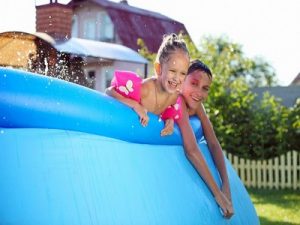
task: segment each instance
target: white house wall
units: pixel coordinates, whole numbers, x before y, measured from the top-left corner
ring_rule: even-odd
[[[119,61],[115,61],[113,65],[115,69],[121,70],[125,70],[132,71],[136,73],[142,78],[144,78],[145,70],[145,64],[134,63]]]
[[[136,63],[132,63],[120,61],[116,61],[109,65],[96,65],[93,63],[88,64],[84,67],[84,71],[86,79],[90,82],[93,83],[93,88],[98,91],[103,92],[104,92],[107,85],[109,85],[112,78],[115,70],[126,70],[136,72],[142,78],[144,78],[145,70],[145,65],[143,64]],[[95,73],[95,79],[93,80],[88,77],[89,70],[90,71],[94,71]]]

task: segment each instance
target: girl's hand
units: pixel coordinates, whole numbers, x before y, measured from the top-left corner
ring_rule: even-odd
[[[215,198],[218,204],[222,211],[223,216],[228,219],[231,218],[234,213],[232,205],[230,201],[226,198],[224,194],[220,191],[220,193],[217,197],[216,195]]]
[[[172,119],[167,119],[165,122],[165,126],[161,132],[161,136],[165,136],[170,135],[174,132],[174,120]]]
[[[138,115],[140,119],[140,122],[144,127],[148,125],[149,119],[148,114],[147,116],[147,111],[141,104],[137,103],[133,108],[134,110]]]

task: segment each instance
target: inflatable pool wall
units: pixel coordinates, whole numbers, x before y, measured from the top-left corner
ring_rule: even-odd
[[[173,136],[161,138],[159,134],[163,124],[155,115],[150,114],[150,124],[145,128],[140,125],[137,116],[131,109],[111,98],[81,86],[53,78],[6,68],[0,68],[0,224],[21,225],[73,225],[80,224],[89,225],[102,224],[106,225],[147,224],[177,225],[200,224],[232,224],[253,225],[260,224],[257,215],[247,192],[230,163],[226,161],[231,188],[235,215],[229,220],[223,218],[213,197],[205,184],[185,156],[179,131],[176,126]],[[199,121],[194,118],[191,123],[199,141],[199,146],[216,180],[220,186],[220,180],[202,133]]]

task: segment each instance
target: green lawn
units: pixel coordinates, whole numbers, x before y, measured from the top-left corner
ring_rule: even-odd
[[[300,191],[284,190],[266,190],[248,189],[249,193],[258,215],[259,216],[261,225],[300,225]]]

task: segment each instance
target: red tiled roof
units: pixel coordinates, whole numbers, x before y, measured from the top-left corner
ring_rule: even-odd
[[[161,42],[164,34],[175,33],[183,32],[183,33],[189,35],[184,25],[179,22],[161,14],[154,12],[131,6],[123,3],[118,3],[105,0],[90,0],[90,1],[95,3],[105,8],[106,8],[107,12],[111,18],[115,26],[116,31],[119,37],[122,42],[122,44],[136,51],[138,50],[137,41],[138,38],[141,38],[151,52],[157,52]],[[72,0],[69,4],[83,3],[89,0]]]

